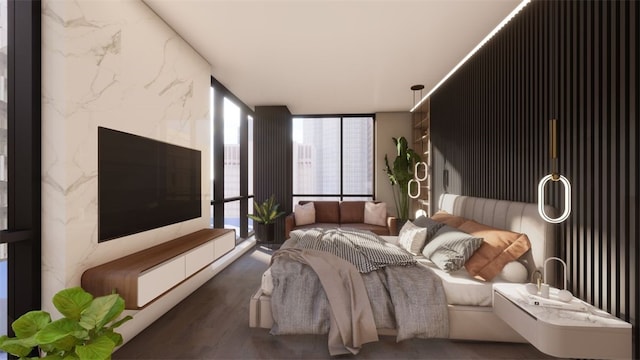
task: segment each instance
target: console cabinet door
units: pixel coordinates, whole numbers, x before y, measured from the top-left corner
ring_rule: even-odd
[[[137,306],[141,307],[170,289],[185,279],[185,256],[179,256],[169,261],[165,262],[142,273],[138,278],[138,295]]]
[[[215,251],[215,245],[214,247],[215,239],[194,249],[190,251],[186,254],[186,277],[189,277],[197,272],[214,261]]]
[[[219,237],[215,239],[215,260],[221,257],[230,251],[234,249],[235,245],[235,232],[231,232]]]

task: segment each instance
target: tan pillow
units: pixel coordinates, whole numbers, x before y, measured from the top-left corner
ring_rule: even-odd
[[[455,215],[451,214],[443,210],[440,210],[430,217],[432,220],[440,222],[455,228],[457,228],[464,223],[468,219]]]
[[[376,204],[372,202],[366,202],[364,212],[364,223],[369,224],[382,226],[386,226],[387,211],[386,207],[386,203],[382,202]]]
[[[302,205],[297,204],[294,209],[294,214],[295,222],[296,226],[311,224],[315,223],[315,209],[313,201]]]
[[[526,235],[492,227],[487,225],[478,223],[472,220],[468,220],[460,226],[458,229],[484,239],[482,244],[478,250],[466,261],[465,266],[470,275],[482,280],[489,281],[499,274],[507,263],[516,260],[530,249],[531,245],[529,240]]]

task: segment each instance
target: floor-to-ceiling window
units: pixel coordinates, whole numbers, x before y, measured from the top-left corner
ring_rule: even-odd
[[[40,206],[40,159],[41,153],[40,110],[41,66],[40,59],[41,37],[41,5],[39,1],[24,1],[0,0],[0,328],[1,334],[13,335],[9,324],[26,312],[40,308],[41,285]],[[6,354],[0,352],[0,358],[5,358]]]
[[[373,125],[374,117],[370,115],[342,115],[338,116],[302,116],[293,118],[293,201],[294,205],[301,200],[372,200],[374,195],[374,142]]]
[[[236,235],[241,238],[247,238],[252,232],[252,226],[247,217],[253,198],[252,175],[252,142],[253,124],[252,111],[220,83],[212,78],[211,105],[212,137],[212,172],[211,176],[212,190],[212,226],[217,227],[231,228],[236,230]]]
[[[0,230],[7,230],[7,143],[8,139],[7,134],[7,58],[8,33],[7,12],[7,0],[0,0]],[[7,298],[8,291],[7,262],[8,254],[6,242],[0,245],[0,335],[7,335]]]

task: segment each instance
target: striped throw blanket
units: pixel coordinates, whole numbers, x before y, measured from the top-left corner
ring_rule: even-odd
[[[295,240],[298,248],[326,251],[351,263],[357,268],[360,273],[368,273],[390,265],[410,266],[417,263],[411,254],[398,247],[389,244],[372,232],[354,229],[345,228],[327,229],[315,228],[304,230],[295,230],[290,233],[291,238]]]

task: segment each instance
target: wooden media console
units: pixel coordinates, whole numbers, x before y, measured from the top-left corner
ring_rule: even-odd
[[[230,229],[203,229],[109,262],[86,270],[83,274],[81,280],[81,287],[95,296],[102,296],[116,292],[125,299],[125,309],[139,309],[150,303],[230,251],[235,247],[235,231]]]

